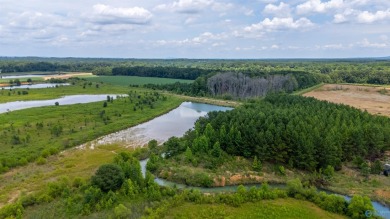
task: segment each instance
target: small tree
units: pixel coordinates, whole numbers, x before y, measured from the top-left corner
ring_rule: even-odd
[[[383,170],[381,162],[379,160],[375,160],[375,161],[371,166],[371,173],[374,174],[380,174],[382,171]]]
[[[360,171],[362,175],[363,176],[367,179],[368,179],[370,174],[371,170],[367,162],[363,162],[360,167],[361,171]]]
[[[131,210],[127,208],[127,207],[122,204],[120,204],[116,207],[115,207],[114,211],[115,215],[116,218],[120,219],[124,218],[128,218],[131,214]]]
[[[323,174],[326,178],[327,179],[331,179],[334,175],[334,168],[332,166],[328,165],[323,172]]]
[[[91,179],[92,183],[92,185],[96,186],[105,192],[110,191],[114,191],[120,188],[125,179],[123,170],[117,165],[113,164],[106,164],[99,167],[95,174]]]
[[[103,107],[107,107],[107,101],[104,101],[103,106]]]
[[[258,156],[255,156],[254,159],[252,166],[253,170],[260,172],[262,169],[262,165],[261,161],[256,157]]]

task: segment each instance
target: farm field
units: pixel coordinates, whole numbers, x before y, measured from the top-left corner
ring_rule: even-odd
[[[194,81],[192,80],[175,79],[167,78],[145,77],[131,76],[98,76],[96,77],[87,77],[86,80],[93,82],[101,82],[110,84],[115,85],[127,86],[132,85],[136,85],[155,84],[169,84],[177,82],[184,83],[191,83]]]
[[[240,218],[244,219],[255,218],[278,218],[282,219],[287,218],[303,218],[345,218],[343,216],[331,213],[321,209],[312,203],[289,198],[287,199],[268,200],[252,203],[245,203],[239,207],[235,207],[219,204],[210,204],[212,205],[187,203],[181,206],[171,209],[165,218],[208,218],[212,219],[217,218]]]
[[[343,84],[326,84],[318,88],[302,95],[304,96],[313,97],[317,99],[324,100],[335,103],[345,104],[364,110],[372,114],[388,116],[390,117],[390,87],[374,86],[355,85]]]

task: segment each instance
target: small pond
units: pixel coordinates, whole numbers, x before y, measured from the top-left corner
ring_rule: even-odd
[[[208,112],[213,111],[222,111],[231,110],[232,108],[228,107],[224,107],[206,104],[187,102],[183,102],[180,106],[164,115],[160,116],[149,121],[127,129],[101,137],[94,141],[89,143],[93,147],[96,145],[119,143],[126,146],[132,146],[137,147],[145,144],[151,140],[154,139],[161,143],[173,136],[179,137],[184,135],[187,130],[193,128],[194,124],[199,117],[207,115]]]
[[[115,99],[118,95],[119,94],[102,94],[100,95],[73,95],[65,96],[60,98],[47,100],[22,101],[9,102],[5,103],[0,103],[0,113],[4,113],[6,112],[30,108],[48,106],[54,106],[57,101],[60,105],[67,105],[83,103],[88,103],[102,101],[107,99],[107,96],[111,96]]]
[[[0,87],[0,89],[7,89],[5,90],[14,89],[33,89],[46,88],[50,88],[58,86],[66,86],[71,85],[68,83],[42,83],[38,84],[33,84],[16,86],[12,86]]]

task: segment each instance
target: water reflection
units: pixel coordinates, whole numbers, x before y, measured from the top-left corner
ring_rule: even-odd
[[[0,113],[4,113],[6,112],[24,109],[46,106],[54,106],[57,101],[60,105],[68,105],[82,103],[86,103],[102,101],[107,99],[107,96],[110,96],[114,98],[114,99],[119,95],[115,94],[102,94],[100,95],[75,95],[65,96],[60,98],[48,100],[26,101],[19,101],[3,103],[0,104]]]
[[[96,145],[119,143],[125,146],[137,146],[146,144],[150,140],[154,139],[161,143],[173,136],[179,137],[185,134],[186,131],[193,128],[194,124],[198,118],[207,115],[208,112],[213,111],[225,111],[233,108],[223,107],[212,105],[188,102],[184,102],[177,108],[171,111],[170,112],[145,123],[114,133],[104,136],[90,143],[92,148]]]
[[[0,87],[2,89],[33,89],[46,88],[50,88],[58,86],[67,86],[71,84],[67,83],[42,83],[40,84],[23,85],[17,86],[12,86]]]

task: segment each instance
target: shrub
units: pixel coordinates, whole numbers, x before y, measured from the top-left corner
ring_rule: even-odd
[[[348,206],[348,216],[349,216],[355,219],[362,219],[367,218],[366,213],[368,211],[374,212],[374,209],[370,200],[368,197],[364,197],[357,195],[355,195],[351,200]]]
[[[93,185],[101,189],[102,191],[107,192],[111,190],[114,191],[120,188],[125,179],[123,170],[117,165],[113,164],[106,164],[99,167],[95,174],[91,179],[92,181],[92,185]]]
[[[41,157],[39,157],[36,161],[37,165],[41,165],[46,164],[47,160],[45,158]]]
[[[116,207],[115,207],[114,211],[115,215],[116,218],[120,219],[124,218],[128,218],[131,214],[131,210],[127,208],[127,207],[122,204],[120,204]]]

